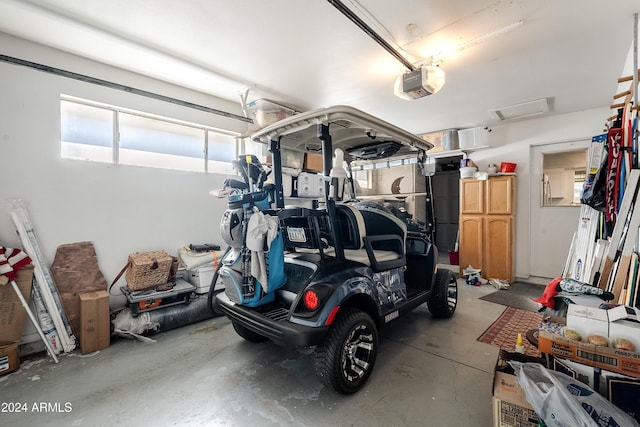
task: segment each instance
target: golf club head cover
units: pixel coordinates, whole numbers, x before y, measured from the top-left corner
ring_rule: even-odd
[[[568,278],[563,278],[560,283],[560,287],[562,291],[576,293],[581,293],[591,295],[602,296],[605,292],[604,290],[586,283],[581,282],[574,279]]]

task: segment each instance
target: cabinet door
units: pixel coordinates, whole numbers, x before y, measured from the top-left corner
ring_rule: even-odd
[[[460,216],[460,235],[459,258],[459,263],[461,272],[465,268],[470,265],[476,268],[483,268],[483,257],[484,221],[482,216]]]
[[[484,213],[484,187],[486,181],[473,179],[460,179],[460,214],[480,214]]]
[[[484,266],[482,276],[488,279],[494,278],[507,280],[513,284],[513,261],[512,257],[513,249],[512,216],[487,216],[485,219],[485,228],[484,232],[485,250]]]
[[[492,177],[487,181],[486,202],[486,214],[496,214],[513,215],[514,183],[515,177],[511,176],[503,176],[501,177]]]

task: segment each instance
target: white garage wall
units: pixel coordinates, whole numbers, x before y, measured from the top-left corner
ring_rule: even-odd
[[[594,109],[568,114],[535,118],[493,127],[490,137],[491,148],[472,152],[469,157],[477,163],[480,170],[485,170],[489,164],[494,163],[498,165],[503,161],[517,163],[515,250],[515,273],[518,278],[529,278],[531,261],[530,244],[531,234],[536,230],[530,230],[530,216],[531,204],[540,202],[531,198],[530,146],[563,142],[586,138],[590,140],[592,136],[601,133],[607,117],[612,113],[606,108]],[[560,241],[549,242],[547,249],[553,253],[553,257],[564,261],[567,257],[570,241]],[[565,235],[567,219],[560,219],[556,222],[548,225],[551,235]],[[579,208],[569,210],[558,211],[560,215],[575,215],[575,231],[578,225]]]
[[[0,190],[0,246],[21,247],[6,208],[8,198],[24,198],[44,255],[50,264],[59,245],[82,241],[93,241],[101,269],[109,283],[127,261],[130,252],[163,249],[175,256],[178,248],[190,243],[222,243],[219,234],[219,220],[226,206],[226,201],[209,196],[209,191],[221,187],[225,175],[195,173],[67,160],[60,159],[59,126],[59,94],[66,94],[236,131],[244,131],[248,126],[243,122],[57,76],[0,62],[0,156],[2,167]],[[4,54],[108,80],[241,115],[240,105],[183,89],[41,47],[0,34],[0,50]],[[112,304],[121,302],[117,297]]]

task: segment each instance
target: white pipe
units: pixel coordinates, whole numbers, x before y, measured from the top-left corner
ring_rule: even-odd
[[[52,293],[55,289],[55,285],[46,279],[50,274],[45,275],[45,269],[48,267],[40,261],[41,257],[36,249],[32,244],[29,234],[30,231],[33,237],[33,228],[30,226],[28,231],[25,224],[28,222],[28,217],[23,207],[16,206],[10,211],[10,215],[15,225],[24,248],[25,252],[31,256],[34,261],[34,274],[36,278],[36,286],[39,286],[40,291],[50,316],[57,330],[60,341],[65,352],[70,352],[74,350],[76,345],[74,336],[67,330],[63,315],[62,307],[57,304]]]

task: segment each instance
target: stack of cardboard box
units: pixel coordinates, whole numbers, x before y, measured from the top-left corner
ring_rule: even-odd
[[[593,389],[603,395],[613,403],[640,422],[640,324],[638,320],[638,310],[629,307],[619,306],[606,309],[573,304],[568,306],[567,321],[567,329],[577,333],[581,340],[570,339],[564,336],[540,331],[538,347],[541,352],[554,357],[552,369],[564,372],[576,378],[583,377]],[[604,338],[607,345],[597,345],[589,342],[589,338],[594,336]],[[625,348],[617,348],[613,345],[624,339]]]
[[[18,369],[20,364],[19,353],[19,345],[22,335],[26,316],[26,312],[19,298],[10,282],[0,286],[0,375],[12,372]],[[17,277],[15,281],[25,301],[28,301],[30,296],[34,269],[33,265],[29,265],[17,271]]]
[[[540,363],[546,366],[546,362],[544,359],[536,358],[518,353],[511,353],[504,350],[500,350],[494,373],[493,390],[493,396],[492,400],[494,427],[539,427],[539,420],[538,416],[531,405],[527,402],[524,391],[517,382],[513,369],[508,362],[513,360],[525,363]]]

